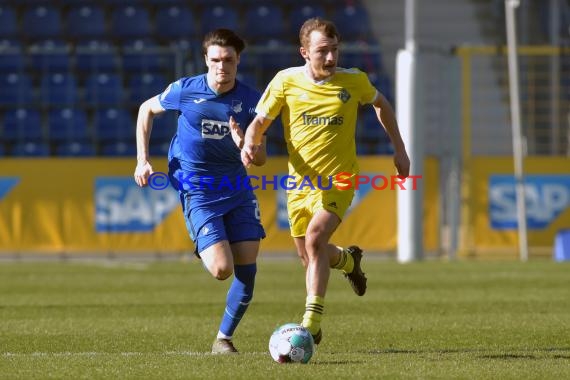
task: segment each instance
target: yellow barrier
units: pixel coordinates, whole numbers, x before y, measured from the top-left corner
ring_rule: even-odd
[[[63,253],[78,255],[84,254],[172,253],[192,251],[193,247],[186,231],[177,193],[170,188],[166,190],[138,189],[132,178],[134,167],[132,159],[3,159],[0,168],[0,239],[2,252],[25,254],[29,252],[50,254]],[[349,213],[333,238],[334,242],[343,245],[357,243],[369,251],[395,251],[397,238],[396,225],[396,192],[392,190],[375,190],[363,185]],[[284,197],[281,189],[256,190],[260,204],[262,220],[268,234],[262,245],[263,252],[290,252],[295,249],[287,227]],[[427,160],[422,180],[426,191],[425,210],[425,246],[427,250],[436,251],[439,245],[438,232],[439,223],[438,172],[435,160]],[[388,176],[394,172],[391,157],[378,158],[363,158],[359,160],[362,174],[383,174]],[[285,158],[271,158],[265,167],[252,169],[250,174],[261,176],[286,175],[287,166]],[[155,171],[167,172],[166,160],[154,160]]]

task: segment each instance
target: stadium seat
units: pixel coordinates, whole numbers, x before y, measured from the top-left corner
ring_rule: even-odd
[[[20,72],[26,70],[27,66],[24,54],[23,53],[21,44],[18,40],[4,39],[0,41],[0,71]]]
[[[2,141],[13,144],[18,141],[38,141],[42,140],[44,135],[43,133],[41,116],[38,110],[26,108],[17,108],[15,109],[9,109],[4,113],[2,123],[3,128]]]
[[[101,150],[101,154],[107,156],[128,156],[135,157],[137,153],[136,148],[136,144],[133,142],[129,142],[119,141],[117,142],[107,142],[102,146]]]
[[[179,6],[174,5],[158,9],[155,18],[155,34],[158,39],[163,40],[186,38],[191,38],[196,36],[197,34],[196,22],[194,14],[191,9],[185,6]]]
[[[152,41],[147,39],[138,39],[129,42],[125,42],[122,47],[122,60],[123,70],[126,72],[144,72],[155,73],[159,72],[167,67],[173,67],[174,57],[169,54],[165,54],[161,52],[157,52],[158,45]]]
[[[281,39],[285,38],[286,28],[283,12],[280,7],[269,5],[262,5],[258,6],[254,6],[246,10],[243,32],[245,37],[252,42],[257,42],[262,41],[268,38],[272,38]]]
[[[129,101],[132,105],[139,105],[144,101],[159,94],[166,89],[166,87],[169,83],[163,75],[159,74],[154,74],[147,73],[143,74],[138,74],[130,77],[128,87],[130,92]]]
[[[308,19],[314,17],[324,17],[326,14],[324,8],[319,5],[300,5],[297,3],[293,5],[292,4],[293,8],[290,13],[289,20],[291,35],[293,40],[292,43],[298,44],[298,33],[303,23]]]
[[[78,142],[83,142],[91,139],[90,133],[88,127],[88,117],[82,109],[63,108],[61,109],[53,109],[49,111],[48,120],[48,132],[49,140],[53,142],[69,142],[73,141]]]
[[[75,49],[76,65],[76,69],[80,71],[101,72],[111,72],[117,70],[118,66],[118,55],[115,47],[106,41],[94,40],[78,43]]]
[[[32,82],[29,75],[11,72],[9,73],[0,74],[0,105],[16,106],[23,107],[33,102],[35,97],[34,96]]]
[[[25,142],[18,143],[13,147],[12,152],[12,156],[23,157],[45,157],[50,155],[50,150],[48,145],[44,142],[34,142],[29,141]]]
[[[152,130],[151,135],[151,140],[156,143],[166,142],[169,143],[177,130],[178,123],[177,119],[178,117],[177,112],[173,111],[167,111],[154,117]]]
[[[62,21],[59,8],[47,4],[38,5],[27,9],[23,12],[21,29],[23,37],[30,40],[40,39],[55,38],[62,38]]]
[[[96,6],[86,5],[81,6],[75,6],[68,11],[66,18],[66,28],[68,37],[75,40],[90,38],[104,38],[106,31],[106,23],[104,11],[102,8]]]
[[[119,105],[124,99],[124,94],[122,80],[120,76],[116,74],[104,73],[98,73],[96,74],[92,74],[87,77],[85,87],[85,100],[87,104],[91,106],[106,105]]]
[[[97,140],[101,143],[114,142],[120,141],[125,142],[132,141],[135,137],[135,124],[133,118],[127,110],[119,108],[100,108],[95,111],[93,122],[93,124]]]
[[[152,141],[152,138],[149,144],[149,153],[151,156],[160,157],[164,157],[168,155],[169,148],[170,146],[170,142],[166,142]]]
[[[67,157],[87,157],[95,155],[95,150],[93,144],[88,142],[83,142],[74,141],[70,142],[65,142],[57,145],[55,152],[56,156]]]
[[[202,20],[201,25],[202,34],[205,34],[210,31],[220,28],[227,28],[239,32],[238,14],[236,10],[228,5],[227,6],[220,5],[205,8],[201,14],[200,20]]]
[[[8,6],[0,5],[0,38],[12,38],[17,36],[18,32],[17,15],[14,9]]]
[[[75,76],[69,72],[58,72],[45,75],[41,78],[40,91],[40,98],[43,104],[50,105],[71,105],[77,103],[79,93]]]
[[[143,6],[128,5],[126,6],[120,6],[112,10],[111,19],[111,38],[123,40],[137,38],[143,38],[151,36],[151,26],[149,13]]]
[[[66,41],[49,39],[35,42],[31,45],[29,50],[31,59],[31,64],[33,68],[40,71],[44,74],[51,72],[64,71],[69,71],[72,66],[72,58],[70,54],[70,46]]]
[[[349,41],[368,40],[372,34],[368,14],[365,8],[361,6],[349,5],[335,9],[330,19],[337,25],[342,41]]]
[[[292,58],[298,56],[290,51],[286,50],[287,46],[282,43],[280,39],[270,39],[258,45],[266,48],[262,51],[258,52],[254,60],[255,65],[261,68],[265,74],[272,76],[278,71],[290,67],[293,63]]]

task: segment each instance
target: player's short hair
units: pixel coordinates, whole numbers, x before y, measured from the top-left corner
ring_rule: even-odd
[[[304,22],[300,29],[299,36],[301,46],[307,48],[310,43],[310,33],[316,30],[322,32],[327,38],[332,38],[336,37],[340,42],[340,35],[335,25],[332,21],[327,20],[317,17],[308,19]]]
[[[206,34],[204,38],[202,46],[203,54],[207,54],[208,47],[213,46],[229,47],[233,47],[238,55],[245,49],[245,41],[240,37],[233,31],[229,29],[220,28],[212,31]]]

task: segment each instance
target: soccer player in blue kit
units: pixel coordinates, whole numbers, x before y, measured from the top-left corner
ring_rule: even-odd
[[[236,75],[241,53],[245,47],[244,41],[232,31],[227,29],[218,29],[207,34],[204,38],[202,47],[208,69],[206,74],[182,78],[170,84],[164,92],[145,101],[139,108],[136,130],[137,150],[137,164],[134,175],[136,183],[142,187],[146,186],[153,169],[149,161],[148,145],[154,116],[167,110],[175,110],[179,112],[177,132],[171,142],[168,156],[170,181],[179,193],[188,232],[196,248],[195,253],[200,257],[205,268],[218,280],[224,280],[235,274],[227,295],[226,304],[218,334],[212,346],[212,353],[237,353],[232,341],[234,332],[252,299],[256,272],[256,263],[261,239],[266,236],[260,221],[258,202],[250,184],[242,183],[248,174],[241,161],[240,154],[245,129],[255,117],[254,110],[261,94],[237,80]],[[254,165],[263,165],[267,159],[264,140],[255,159]]]

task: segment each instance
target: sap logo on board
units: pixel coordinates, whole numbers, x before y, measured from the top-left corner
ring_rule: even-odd
[[[179,198],[177,192],[170,187],[161,191],[156,191],[150,188],[140,188],[136,185],[131,177],[97,177],[95,183],[96,231],[116,233],[121,232],[148,232],[154,230],[179,204]]]
[[[524,178],[525,199],[527,223],[528,229],[543,229],[548,226],[565,210],[570,206],[570,175],[529,175]],[[494,175],[489,177],[489,212],[492,229],[516,229],[518,225],[517,220],[515,181],[514,177],[509,175]]]

